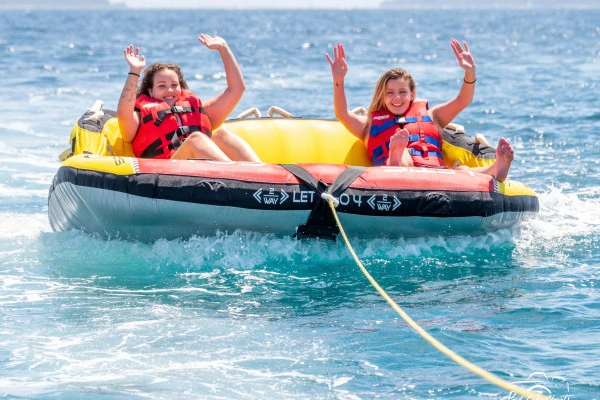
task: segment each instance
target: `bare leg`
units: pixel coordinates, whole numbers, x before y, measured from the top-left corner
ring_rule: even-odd
[[[216,161],[231,161],[229,157],[207,136],[205,134],[198,132],[194,132],[189,135],[183,143],[171,158],[176,159],[204,158]]]
[[[511,146],[510,143],[503,138],[501,138],[498,143],[496,150],[495,174],[496,180],[502,182],[506,179],[512,162],[514,158],[514,151]]]
[[[394,135],[390,139],[389,158],[388,156],[387,165],[390,166],[413,166],[412,158],[408,152],[406,147],[408,143],[409,133],[406,129],[397,129]]]
[[[237,161],[242,161],[261,162],[259,157],[246,141],[234,133],[222,127],[214,131],[213,134],[212,139],[217,146],[232,160]]]

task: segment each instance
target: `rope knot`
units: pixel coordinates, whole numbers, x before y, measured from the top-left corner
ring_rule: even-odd
[[[334,207],[337,208],[338,204],[339,206],[339,201],[333,196],[330,194],[325,192],[321,194],[321,198],[326,201],[328,202],[332,202]]]

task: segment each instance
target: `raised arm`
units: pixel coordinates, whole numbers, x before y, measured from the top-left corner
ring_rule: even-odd
[[[202,33],[197,39],[209,49],[218,51],[223,61],[227,83],[227,88],[222,92],[210,100],[203,102],[203,106],[211,122],[213,130],[222,124],[227,119],[239,101],[246,87],[241,70],[233,54],[227,44],[225,40],[217,36],[212,37]]]
[[[344,79],[347,72],[347,66],[345,52],[342,44],[338,43],[334,48],[334,60],[326,53],[327,60],[329,61],[331,67],[334,87],[333,86],[334,109],[336,117],[346,128],[350,132],[361,140],[365,141],[365,127],[367,123],[367,117],[358,115],[351,112],[348,108],[344,85]]]
[[[144,56],[139,54],[139,47],[134,49],[133,45],[129,45],[124,51],[124,55],[130,69],[119,100],[117,108],[117,116],[121,133],[125,142],[131,143],[136,135],[140,122],[140,116],[138,112],[134,111],[136,96],[136,90],[141,71],[143,70],[146,64]]]
[[[469,50],[467,43],[463,41],[464,49],[454,37],[451,41],[451,46],[461,68],[465,70],[463,81],[461,88],[457,96],[448,102],[435,106],[430,110],[430,114],[433,120],[443,128],[448,124],[463,110],[472,102],[474,96],[476,76],[476,68],[474,60]]]

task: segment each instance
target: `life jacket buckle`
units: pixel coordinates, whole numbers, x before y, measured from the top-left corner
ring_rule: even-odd
[[[181,126],[174,131],[173,134],[171,141],[172,144],[174,149],[177,150],[183,143],[189,135],[191,130],[189,126]]]
[[[178,128],[177,127],[176,134],[178,136],[183,136],[184,138],[188,136],[189,136],[191,130],[189,126],[182,126]]]

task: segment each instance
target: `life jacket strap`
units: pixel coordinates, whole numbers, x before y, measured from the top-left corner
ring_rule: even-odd
[[[412,148],[408,148],[409,152],[411,156],[426,157],[431,156],[443,159],[442,153],[441,152],[433,151],[421,150],[417,150]]]
[[[424,135],[423,139],[426,143],[430,144],[439,149],[442,146],[440,142],[434,138],[430,136]],[[411,134],[413,135],[409,135],[408,141],[409,143],[416,142],[420,141],[420,135],[418,134]]]
[[[426,116],[421,116],[419,121],[419,117],[411,117],[405,118],[407,117],[396,118],[397,123],[402,125],[408,123],[416,123],[420,121],[425,122],[433,122],[432,118],[428,115],[424,115]]]
[[[400,128],[403,128],[405,124],[410,123],[415,123],[419,122],[419,117],[407,117],[409,118],[404,117],[396,118],[386,121],[379,125],[372,125],[369,133],[371,137],[375,137],[384,131],[397,124],[398,124]],[[420,121],[425,122],[433,122],[430,116],[426,115],[420,117]]]
[[[177,150],[189,135],[193,132],[201,130],[200,126],[183,126],[179,128],[166,136],[172,135],[171,142],[173,145],[173,149]]]
[[[371,137],[375,137],[391,127],[397,124],[397,123],[395,119],[393,120],[389,120],[384,122],[380,125],[372,125],[369,134]]]
[[[170,109],[158,111],[156,114],[156,120],[153,114],[149,114],[144,117],[143,120],[144,123],[147,123],[153,120],[155,125],[158,126],[162,123],[165,117],[171,114],[175,114],[190,113],[194,112],[194,107],[172,106]]]
[[[373,149],[372,153],[372,157],[371,159],[373,166],[379,166],[383,165],[386,161],[387,159],[384,155],[384,150],[383,146],[378,146],[377,148]],[[389,140],[386,144],[386,147],[390,148],[389,147]]]

